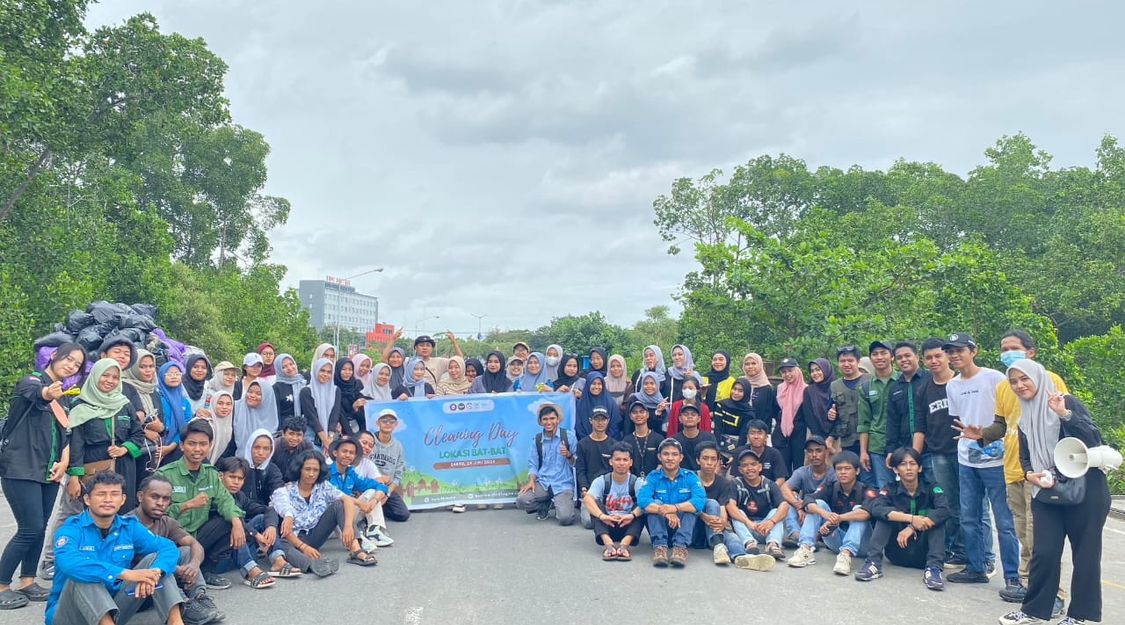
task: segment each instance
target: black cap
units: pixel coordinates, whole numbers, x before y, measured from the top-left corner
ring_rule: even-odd
[[[688,404],[684,404],[681,408],[681,414],[688,412],[692,412],[696,414],[696,415],[700,415],[700,409],[694,405]]]
[[[876,349],[880,348],[884,349],[893,354],[894,350],[891,344],[888,343],[881,340],[876,340],[871,342],[869,346],[868,353],[869,354]]]
[[[789,357],[787,357],[780,360],[777,368],[779,371],[786,368],[799,368],[799,365],[796,359]]]
[[[358,440],[351,437],[342,437],[333,441],[329,447],[329,451],[332,456],[334,456],[341,445],[346,444],[353,444],[357,450],[357,451],[363,449]]]
[[[805,443],[805,449],[812,443],[816,443],[821,445],[827,447],[827,444],[825,438],[819,435],[812,435]]]
[[[746,449],[739,453],[736,459],[736,464],[740,464],[743,459],[747,457],[752,457],[757,461],[761,462],[761,456],[757,453],[750,449]]]
[[[976,348],[977,344],[971,335],[964,333],[953,333],[947,337],[943,344],[943,348],[948,348],[952,347],[956,348],[965,347]]]
[[[608,420],[609,417],[607,408],[602,407],[597,407],[592,410],[590,419],[604,419]]]
[[[431,346],[435,346],[436,344],[433,338],[428,335],[421,335],[416,338],[414,342],[415,347],[421,344],[427,343],[431,345]]]
[[[634,400],[629,406],[629,412],[632,413],[633,409],[639,406],[647,412],[647,408],[644,403],[638,400]]]

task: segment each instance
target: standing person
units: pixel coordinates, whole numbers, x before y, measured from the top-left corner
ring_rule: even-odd
[[[509,392],[511,388],[511,382],[507,377],[505,372],[506,358],[500,351],[492,351],[486,357],[484,371],[473,383],[470,389],[470,394],[484,394]]]
[[[968,562],[966,568],[949,576],[949,581],[956,583],[987,583],[989,579],[986,569],[985,542],[991,543],[991,532],[982,531],[983,502],[986,498],[991,504],[1000,546],[1000,556],[1007,593],[1017,592],[1023,586],[1018,574],[1019,546],[1011,513],[1008,507],[1002,457],[987,456],[977,442],[963,435],[958,443],[961,515],[961,524]],[[972,337],[964,333],[953,333],[943,344],[951,365],[960,374],[947,384],[948,410],[958,427],[984,427],[994,423],[996,412],[995,396],[997,387],[1006,377],[997,370],[981,367],[974,362],[979,347]]]
[[[702,378],[694,369],[695,365],[691,351],[686,345],[676,344],[671,351],[672,366],[667,370],[668,378],[668,395],[671,403],[683,399],[683,381],[687,378],[694,378],[698,385],[702,387]]]
[[[372,376],[373,362],[369,356],[363,353],[357,353],[350,359],[353,365],[354,377],[358,380],[361,385],[361,394],[367,397],[371,397],[371,391],[374,380]]]
[[[236,383],[234,392],[233,394],[236,400],[241,399],[247,387],[253,382],[259,378],[264,367],[262,357],[254,351],[244,356],[242,369],[243,377]],[[272,381],[268,386],[272,389]]]
[[[360,441],[365,457],[375,465],[380,475],[378,479],[389,488],[389,496],[383,508],[385,517],[393,522],[405,522],[410,518],[411,514],[402,497],[403,488],[402,483],[405,471],[405,451],[400,441],[395,438],[393,434],[398,425],[398,415],[393,409],[385,408],[378,413],[376,423],[378,430],[373,436],[369,433],[360,435]]]
[[[765,371],[764,359],[757,353],[751,352],[744,357],[742,365],[744,376],[751,384],[750,404],[754,407],[756,418],[764,422],[767,427],[767,434],[771,433],[776,426],[779,416],[779,410],[776,398],[776,391],[772,385]]]
[[[119,475],[106,471],[94,476],[84,497],[87,510],[67,520],[58,532],[58,575],[53,585],[45,615],[45,623],[103,625],[113,623],[124,625],[132,620],[145,600],[151,598],[163,624],[183,625],[180,609],[183,599],[173,576],[179,556],[175,543],[152,534],[134,517],[118,516],[124,502],[123,481]]]
[[[280,366],[280,370],[276,375],[273,385],[273,390],[278,406],[278,416],[281,423],[291,417],[304,417],[300,403],[301,392],[309,384],[309,380],[304,377],[300,372],[295,358],[289,354],[282,354],[276,358]],[[315,372],[309,376],[314,378]]]
[[[507,362],[507,370],[506,375],[512,385],[511,392],[518,392],[522,390],[522,378],[524,363],[524,359],[518,355],[514,354]]]
[[[915,344],[905,341],[895,344],[894,355],[900,374],[889,390],[890,394],[887,405],[887,434],[886,449],[893,450],[903,447],[914,447],[919,453],[923,453],[922,445],[914,445],[914,436],[919,418],[925,410],[925,406],[918,399],[922,389],[931,376],[930,372],[919,368],[919,355]],[[928,474],[929,480],[934,481],[934,475]]]
[[[545,351],[547,378],[552,385],[558,376],[559,365],[565,352],[561,345],[555,344],[550,344]]]
[[[166,464],[175,460],[180,456],[180,431],[193,416],[190,403],[182,387],[182,366],[172,360],[159,367],[157,378],[159,393],[161,397],[161,412],[165,417],[164,430],[160,455],[162,464]]]
[[[207,397],[205,391],[206,382],[212,377],[212,368],[210,362],[204,354],[191,354],[186,359],[185,363],[186,375],[183,376],[182,385],[190,405],[190,415],[204,414],[200,416],[206,416],[209,412],[206,402]],[[127,509],[133,508],[127,504]]]
[[[337,355],[335,347],[328,343],[322,343],[314,349],[314,353],[311,362],[309,372],[311,376],[316,369],[316,363],[322,358],[328,359],[331,363],[335,363],[337,359]],[[388,346],[388,351],[394,350],[393,341]],[[395,337],[396,339],[401,336],[402,330],[401,327]],[[384,361],[387,361],[387,354],[384,353]],[[399,366],[402,366],[400,361]]]
[[[622,435],[624,429],[617,402],[613,400],[606,389],[604,376],[597,372],[592,372],[587,375],[587,380],[584,394],[576,401],[575,433],[580,440],[589,435],[592,431],[590,418],[597,409],[604,411],[608,419],[608,436],[617,441]]]
[[[464,359],[460,356],[454,356],[449,359],[446,372],[440,379],[435,389],[438,395],[449,396],[463,395],[468,394],[472,383],[466,376],[466,364]]]
[[[1057,505],[1040,498],[1039,493],[1060,487],[1061,478],[1055,475],[1054,449],[1064,437],[1076,437],[1089,448],[1105,444],[1085,405],[1073,396],[1058,391],[1049,373],[1039,364],[1030,359],[1015,360],[1008,370],[1007,380],[1019,400],[1021,412],[1018,429],[1021,466],[1033,488],[1032,503],[1035,537],[1031,561],[1030,584],[1020,611],[1007,614],[1000,618],[1001,625],[1024,625],[1042,622],[1052,616],[1061,574],[1060,563],[1065,539],[1070,541],[1072,552],[1071,603],[1061,624],[1070,625],[1102,620],[1101,569],[1103,530],[1110,507],[1110,496],[1105,472],[1092,468],[1082,477],[1072,479],[1085,481],[1085,494],[1076,505]]]
[[[157,369],[154,355],[146,350],[139,349],[137,359],[133,366],[123,373],[123,393],[129,400],[135,417],[141,423],[146,443],[142,447],[143,454],[136,459],[138,483],[148,477],[159,465],[161,461],[162,434],[165,428],[161,397],[157,386]],[[212,403],[209,395],[208,406]]]
[[[585,383],[585,379],[582,375],[578,357],[572,354],[564,354],[560,362],[558,376],[553,383],[553,388],[558,392],[570,392],[580,398],[581,393],[584,388]]]
[[[700,425],[701,430],[709,433],[713,431],[712,417],[708,406],[704,400],[700,382],[692,376],[683,380],[681,387],[682,400],[672,402],[668,415],[667,436],[675,436],[680,430],[680,413],[686,406],[694,407],[701,418]],[[688,457],[694,457],[690,453]]]
[[[433,351],[436,344],[432,337],[425,335],[416,338],[414,344],[415,356],[423,362],[426,370],[425,379],[431,386],[435,385],[447,371],[449,358],[433,356]],[[450,342],[456,355],[463,359],[464,355],[455,335],[448,330],[446,336]],[[404,373],[409,376],[409,369]]]
[[[659,444],[660,468],[648,474],[638,494],[638,506],[647,513],[647,527],[653,547],[653,565],[657,567],[671,567],[680,568],[686,565],[688,551],[694,532],[694,527],[706,501],[706,493],[695,472],[682,468],[683,451],[679,442],[674,439],[666,439]]]
[[[662,351],[660,347],[656,345],[647,345],[643,351],[642,356],[643,362],[642,366],[636,373],[633,378],[634,392],[637,392],[641,385],[641,379],[645,373],[651,373],[655,374],[660,393],[667,396],[668,390],[668,384],[666,367]]]
[[[606,389],[612,400],[618,407],[620,413],[624,413],[627,407],[625,404],[634,391],[633,385],[628,375],[627,366],[624,357],[618,354],[613,354],[609,359],[605,381]]]
[[[238,378],[238,368],[231,362],[224,360],[214,366],[211,379],[207,383],[206,390],[209,395],[225,390],[233,395]]]
[[[719,401],[716,412],[713,416],[713,429],[724,465],[728,467],[733,460],[737,448],[746,440],[749,423],[756,419],[754,410],[750,403],[750,394],[752,387],[749,381],[744,378],[740,378],[731,385],[729,398]]]
[[[522,341],[514,343],[513,350],[513,357],[518,359],[522,362],[526,360],[530,352],[530,348],[528,344]]]
[[[589,359],[590,366],[586,374],[597,372],[603,375],[603,378],[607,373],[607,353],[604,348],[596,347],[590,350]]]
[[[391,376],[390,384],[393,389],[402,384],[405,377],[405,373],[404,366],[407,359],[405,349],[394,346],[393,342],[388,344],[387,348],[384,352],[382,359],[391,369]],[[400,336],[403,330],[400,328],[395,336]]]
[[[591,432],[578,441],[576,452],[575,472],[579,499],[583,498],[593,481],[611,470],[610,462],[612,455],[612,450],[617,443],[607,432],[609,417],[605,407],[594,408],[588,420],[591,425]],[[579,512],[584,528],[593,529],[592,521],[588,511],[584,506]]]
[[[784,380],[777,389],[776,398],[780,420],[772,435],[772,446],[780,451],[788,466],[796,467],[803,464],[806,447],[804,442],[808,436],[808,429],[803,418],[802,407],[805,397],[805,392],[808,386],[797,361],[793,358],[783,358],[777,366]]]
[[[0,610],[24,607],[30,600],[41,601],[46,600],[46,591],[34,582],[47,526],[69,463],[68,434],[66,424],[56,415],[64,415],[58,401],[63,395],[63,380],[78,374],[85,364],[86,352],[77,343],[65,343],[57,348],[44,369],[24,376],[17,382],[9,406],[8,418],[0,432],[0,484],[17,525],[15,534],[5,546],[0,561]],[[19,585],[13,586],[11,582],[17,566],[20,570]]]
[[[278,374],[275,365],[277,354],[275,347],[270,342],[263,342],[257,347],[256,352],[262,357],[263,367],[260,376],[265,384],[272,385],[276,382],[276,378]]]
[[[860,350],[856,345],[847,345],[837,349],[837,362],[840,368],[841,378],[834,380],[830,386],[833,405],[828,411],[828,417],[833,425],[828,440],[829,448],[836,452],[846,450],[860,455],[858,426],[859,416],[859,402],[870,378],[859,369]],[[874,484],[874,477],[868,468],[861,472],[860,480],[868,484]]]
[[[662,439],[660,435],[649,428],[649,412],[641,401],[635,401],[629,406],[628,414],[632,428],[631,433],[624,434],[625,442],[629,444],[631,449],[631,455],[634,460],[631,467],[634,474],[643,477],[658,467],[659,461],[657,450]]]
[[[830,417],[829,410],[834,407],[832,397],[831,386],[835,379],[834,369],[829,361],[824,358],[819,358],[808,363],[809,378],[811,382],[806,389],[801,405],[802,419],[806,425],[810,436],[815,435],[825,438],[829,445],[829,452],[833,453],[832,437],[834,422],[834,414]]]
[[[353,363],[345,358],[336,362],[334,377],[334,384],[340,392],[340,402],[339,424],[344,434],[349,435],[357,431],[366,429],[366,420],[363,408],[367,400],[362,391],[362,384],[355,376],[355,369]]]
[[[552,388],[547,378],[545,360],[545,356],[540,352],[532,352],[527,358],[525,362],[525,367],[520,379],[519,386],[523,392],[544,392]]]
[[[259,429],[264,429],[272,433],[279,430],[279,425],[275,398],[271,387],[256,380],[249,384],[242,399],[236,402],[232,436],[236,446],[240,450],[253,432]]]
[[[871,376],[859,397],[858,410],[858,428],[861,466],[874,476],[874,486],[881,488],[893,480],[886,446],[887,430],[887,406],[891,387],[899,377],[893,368],[893,349],[889,344],[882,341],[873,341],[869,347],[869,354],[873,367]]]
[[[613,446],[610,459],[611,471],[593,480],[583,499],[585,515],[591,517],[596,543],[605,546],[602,556],[602,560],[631,560],[630,547],[638,541],[643,527],[643,511],[637,504],[637,476],[630,472],[633,464],[630,446],[625,443],[618,443]]]
[[[334,372],[332,362],[324,357],[315,362],[308,386],[301,391],[300,403],[306,426],[306,439],[325,450],[329,448],[333,437],[342,432],[339,424],[342,399],[340,390],[336,387],[333,380]]]
[[[575,464],[574,452],[577,448],[577,440],[573,432],[559,427],[561,409],[553,404],[544,404],[538,411],[538,421],[543,430],[534,437],[528,462],[528,481],[519,491],[515,505],[528,513],[537,512],[538,520],[547,520],[552,502],[556,510],[559,524],[564,526],[571,525],[575,519],[576,483],[573,469]]]
[[[649,428],[663,434],[665,430],[663,420],[660,416],[669,403],[661,394],[656,374],[649,372],[642,374],[638,392],[633,394],[630,412],[638,402],[648,411],[648,422]]]
[[[464,373],[465,377],[470,389],[475,381],[484,371],[484,366],[480,360],[476,358],[469,358],[465,360]]]
[[[703,380],[703,384],[706,389],[704,400],[711,412],[715,411],[720,401],[730,397],[730,389],[735,380],[730,375],[730,356],[728,352],[722,351],[716,351],[713,355],[711,361],[711,369]]]
[[[391,385],[391,380],[392,374],[390,366],[385,363],[377,363],[373,368],[371,373],[373,380],[371,388],[370,398],[374,401],[379,402],[389,401],[393,398],[392,393],[393,389]]]
[[[704,408],[706,406],[686,405],[680,413],[682,428],[672,438],[680,443],[683,454],[682,464],[687,470],[698,471],[697,457],[696,450],[697,445],[715,445],[717,450],[717,442],[713,433],[702,431],[700,427],[701,416],[700,407]]]

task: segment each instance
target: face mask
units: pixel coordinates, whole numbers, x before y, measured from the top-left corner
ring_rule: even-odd
[[[690,400],[695,398],[698,392],[694,389],[684,389],[683,392],[683,398]]]
[[[547,364],[551,367],[559,365],[560,357],[548,356],[546,359]]]
[[[1000,359],[1004,366],[1009,368],[1016,362],[1027,358],[1026,352],[1019,350],[1012,350],[1003,353],[1000,355]]]

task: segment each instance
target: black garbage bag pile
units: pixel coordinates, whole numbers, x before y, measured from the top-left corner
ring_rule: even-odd
[[[82,346],[91,356],[91,361],[96,359],[97,351],[108,336],[124,336],[138,347],[146,349],[154,354],[158,365],[171,360],[183,363],[187,350],[187,345],[166,336],[156,323],[157,308],[150,304],[140,303],[131,305],[96,301],[88,305],[84,311],[74,310],[68,314],[65,323],[55,324],[55,331],[37,339],[33,345],[38,360],[45,360],[61,344],[74,341]]]

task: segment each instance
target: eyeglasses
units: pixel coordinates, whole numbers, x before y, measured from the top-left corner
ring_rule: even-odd
[[[837,348],[837,354],[838,356],[842,354],[849,353],[859,354],[860,352],[858,346],[854,345],[845,345]]]

